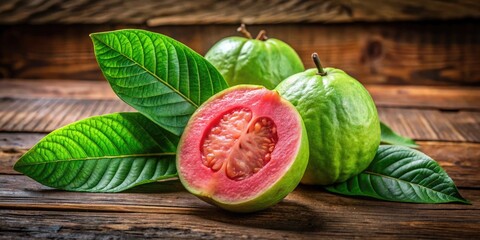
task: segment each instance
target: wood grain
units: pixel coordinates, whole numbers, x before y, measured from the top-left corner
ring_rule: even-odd
[[[60,127],[65,125],[87,117],[117,112],[121,112],[134,111],[131,107],[119,100],[100,100],[60,99],[51,99],[47,98],[33,99],[22,99],[0,98],[0,131],[13,132],[50,132]]]
[[[106,80],[102,81],[89,81],[67,80],[45,79],[4,79],[0,81],[0,98],[22,98],[26,99],[53,98],[81,99],[86,100],[94,99],[101,100],[103,99],[108,100],[114,100],[119,99],[113,91]]]
[[[167,210],[174,211],[178,209],[204,209],[208,211],[215,208],[187,192],[178,180],[160,182],[139,186],[121,193],[110,194],[106,193],[91,193],[71,192],[52,189],[38,183],[23,175],[0,175],[0,197],[0,208],[30,208],[59,210],[63,209],[96,211],[101,212],[155,212],[160,213]],[[316,186],[299,185],[293,193],[287,196],[286,201],[302,200],[301,205],[308,205],[314,207],[322,207],[321,203],[328,203],[332,204],[336,202],[340,205],[349,205],[353,208],[364,206],[373,207],[379,204],[393,204],[388,202],[371,199],[364,202],[354,198],[337,195],[324,191],[322,187]],[[443,204],[439,205],[395,203],[391,206],[398,204],[398,209],[454,209],[459,210],[463,209],[480,210],[476,202],[480,201],[480,196],[474,194],[480,190],[476,188],[460,187],[460,193],[475,204],[471,205],[457,204]]]
[[[378,112],[381,120],[391,127],[395,131],[402,135],[418,140],[456,141],[459,142],[474,142],[478,143],[480,140],[480,125],[478,121],[480,116],[480,112],[476,111],[444,111],[436,110],[414,109],[386,108],[379,107]]]
[[[480,88],[476,87],[438,86],[399,85],[374,85],[370,84],[365,86],[366,88],[372,96],[377,106],[384,107],[395,107],[408,108],[429,109],[452,110],[469,110],[476,111],[480,110]]]
[[[340,68],[364,83],[430,85],[480,85],[480,48],[480,25],[478,20],[453,22],[385,23],[339,24],[328,25],[314,24],[296,24],[250,26],[250,31],[255,34],[261,29],[266,29],[269,37],[281,39],[296,49],[307,68],[315,66],[310,58],[312,52],[318,52],[324,65]],[[79,25],[31,26],[0,26],[0,78],[53,79],[102,80],[103,77],[93,55],[93,48],[88,33],[126,28],[147,28],[142,25]],[[208,25],[206,26],[161,26],[147,29],[168,35],[184,43],[201,54],[205,54],[212,45],[224,37],[236,35],[237,25]]]
[[[271,239],[294,238],[316,239],[321,238],[388,238],[477,239],[480,220],[480,142],[478,138],[480,117],[478,106],[478,87],[379,86],[375,85],[367,86],[377,103],[381,118],[398,132],[419,139],[420,150],[433,158],[443,167],[458,187],[461,194],[473,204],[412,204],[387,202],[363,198],[346,197],[325,192],[322,188],[301,185],[278,204],[262,212],[251,214],[237,214],[229,213],[207,204],[187,192],[178,180],[161,182],[140,186],[122,193],[112,194],[67,192],[45,187],[31,179],[14,171],[12,167],[17,159],[50,131],[60,126],[84,117],[116,111],[133,110],[115,97],[105,82],[52,80],[9,80],[0,82],[0,239],[63,238],[83,239],[88,238],[128,239],[173,238],[238,238]]]
[[[476,227],[480,222],[479,196],[476,190],[461,190],[462,194],[473,202],[473,205],[451,204],[409,204],[385,202],[374,200],[349,198],[328,193],[316,187],[300,186],[285,199],[274,207],[258,213],[250,214],[232,214],[218,209],[205,203],[182,190],[179,182],[165,182],[163,188],[168,191],[155,193],[85,194],[47,190],[26,189],[20,192],[17,185],[12,193],[1,184],[0,212],[1,216],[0,232],[9,236],[37,237],[42,236],[66,237],[70,236],[85,237],[121,234],[126,238],[173,237],[197,238],[201,237],[230,238],[234,237],[253,238],[289,238],[348,237],[395,236],[407,238],[431,237],[436,238],[468,238],[477,235]],[[24,176],[14,176],[8,180],[22,178]],[[21,180],[15,184],[22,184]],[[153,185],[163,185],[159,183]]]
[[[480,110],[480,88],[476,87],[452,86],[438,86],[398,85],[381,85],[369,84],[365,86],[372,96],[377,106],[384,107],[418,108],[452,110]],[[26,98],[30,99],[47,98],[53,98],[113,100],[119,99],[112,90],[107,81],[89,81],[40,79],[5,79],[0,82],[0,98]]]
[[[91,212],[70,212],[67,216],[64,211],[1,210],[3,223],[0,229],[4,236],[10,236],[18,238],[83,238],[93,239],[116,238],[123,239],[178,238],[201,239],[228,239],[237,238],[260,239],[299,238],[304,239],[333,238],[369,238],[373,236],[384,238],[396,237],[401,238],[458,239],[474,239],[477,235],[476,227],[478,223],[478,211],[467,213],[463,210],[448,210],[453,215],[446,215],[437,210],[414,211],[410,210],[398,211],[393,219],[391,215],[394,207],[383,210],[379,210],[374,207],[367,210],[375,212],[369,214],[365,209],[354,210],[348,213],[342,208],[333,208],[338,211],[326,209],[313,210],[304,206],[293,205],[286,212],[275,208],[270,211],[280,211],[274,215],[264,212],[251,215],[235,215],[213,210],[206,212],[200,212],[190,211],[186,214],[130,213],[96,213],[94,218]],[[471,221],[466,221],[471,217],[475,218]],[[297,213],[293,217],[292,212]]]
[[[95,1],[91,0],[7,0],[0,2],[0,239],[64,238],[73,239],[148,239],[153,238],[226,239],[239,238],[246,239],[394,238],[407,239],[477,239],[480,221],[480,67],[480,2],[471,0],[435,1],[405,1],[317,0],[227,1],[150,0],[139,2],[118,0]],[[207,204],[188,193],[178,181],[161,182],[140,186],[122,193],[104,194],[69,192],[48,188],[13,170],[14,163],[39,140],[54,129],[90,116],[133,109],[118,99],[105,81],[95,60],[88,33],[127,28],[140,28],[159,32],[177,39],[203,55],[221,38],[238,34],[234,31],[240,22],[250,23],[249,29],[253,34],[265,28],[269,37],[282,39],[296,49],[307,68],[313,67],[309,54],[315,51],[319,53],[324,65],[341,68],[366,85],[377,105],[381,119],[399,133],[417,139],[421,151],[435,159],[446,171],[458,187],[460,193],[473,204],[407,204],[340,196],[326,192],[322,188],[301,185],[273,208],[254,214],[231,214]]]
[[[134,111],[131,107],[119,100],[111,99],[102,99],[98,100],[92,99],[60,99],[42,98],[38,99],[8,98],[0,98],[0,131],[13,132],[40,132],[47,133],[67,124],[92,116],[115,112]],[[476,111],[443,111],[432,109],[400,108],[378,106],[379,118],[402,135],[408,136],[417,140],[423,140],[469,142],[480,143],[480,125],[478,124],[480,117],[480,112]]]
[[[469,0],[441,1],[430,0],[420,1],[408,1],[390,0],[386,1],[336,0],[314,0],[310,1],[294,0],[285,1],[279,0],[264,1],[246,0],[240,2],[233,0],[216,1],[212,0],[197,1],[185,0],[143,1],[141,5],[130,1],[112,0],[104,1],[84,0],[80,1],[72,0],[63,1],[57,0],[41,0],[33,2],[25,0],[7,0],[0,2],[0,24],[17,24],[21,23],[50,24],[60,23],[77,24],[120,23],[129,24],[148,24],[149,26],[168,25],[238,23],[243,22],[250,24],[283,23],[300,23],[304,22],[317,23],[339,23],[361,21],[398,21],[459,19],[468,18],[480,18],[480,4],[476,1]]]
[[[0,132],[0,174],[20,174],[13,170],[13,166],[18,159],[38,142],[42,138],[47,134],[35,133],[20,133],[22,134],[14,133],[10,133]]]
[[[420,150],[437,161],[447,172],[451,178],[455,181],[456,185],[462,188],[480,188],[480,160],[480,143],[462,143],[439,141],[416,141],[420,146]],[[0,174],[20,174],[13,170],[13,166],[20,156],[27,151],[46,134],[14,133],[0,133]]]
[[[426,141],[419,141],[417,142],[420,146],[420,151],[421,151],[435,160],[440,164],[454,181],[457,186],[468,188],[480,189],[480,144],[444,142]]]
[[[12,169],[14,165],[22,155],[28,151],[28,149],[10,148],[6,148],[0,147],[0,174],[10,175],[17,174],[21,174]]]

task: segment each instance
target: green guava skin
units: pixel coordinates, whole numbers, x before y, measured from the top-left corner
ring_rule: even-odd
[[[341,70],[332,68],[324,68],[327,74],[323,76],[317,74],[318,69],[309,69],[304,72],[294,75],[286,79],[276,87],[282,97],[288,100],[296,107],[303,119],[307,130],[310,148],[310,157],[307,169],[301,183],[315,185],[327,185],[344,181],[366,169],[374,157],[380,142],[380,125],[377,111],[374,103],[370,95],[360,82],[351,77]]]
[[[204,194],[201,190],[192,188],[186,180],[179,173],[179,178],[183,186],[191,193],[202,200],[206,202],[232,212],[247,213],[260,211],[268,208],[278,203],[296,188],[304,175],[305,170],[307,167],[309,159],[309,143],[306,128],[300,114],[298,114],[298,119],[301,124],[301,132],[296,134],[301,134],[299,147],[295,158],[293,162],[282,178],[277,181],[267,190],[259,193],[247,201],[230,202],[226,202],[209,195]],[[178,145],[176,157],[176,164],[178,172],[180,173],[180,150],[184,144],[190,144],[185,141],[185,136],[191,127],[191,122],[196,118],[202,107],[228,91],[233,91],[238,88],[249,88],[256,89],[261,88],[264,86],[256,85],[238,85],[224,90],[214,95],[200,106],[191,117],[183,133]],[[297,111],[295,107],[291,103],[284,99],[281,99],[283,103],[288,105],[292,110]]]
[[[304,71],[304,67],[300,58],[293,48],[284,42],[277,39],[271,38],[264,40],[249,39],[242,37],[227,37],[214,45],[207,53],[205,57],[209,62],[213,64],[226,80],[230,86],[242,84],[249,84],[262,85],[269,89],[273,89],[284,79],[296,73]]]

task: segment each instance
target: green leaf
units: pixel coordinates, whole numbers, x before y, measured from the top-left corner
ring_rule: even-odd
[[[393,131],[392,129],[382,122],[380,122],[381,130],[381,142],[385,144],[396,145],[404,146],[412,148],[418,148],[418,146],[415,142],[415,141],[409,138],[401,136]]]
[[[327,190],[336,193],[354,196],[365,196],[390,201],[422,203],[440,203],[455,202],[468,203],[468,201],[461,196],[452,180],[442,168],[438,164],[438,163],[426,155],[416,150],[401,146],[395,146],[381,145],[378,150],[374,159],[368,168],[358,175],[342,183],[326,187]]]
[[[50,133],[19,159],[15,165],[14,169],[47,186],[55,188],[74,191],[97,192],[117,192],[125,190],[134,186],[176,176],[175,158],[176,146],[179,141],[178,137],[163,129],[139,113],[115,113],[85,119],[65,126]]]
[[[109,82],[115,93],[124,101],[167,130],[177,135],[181,134],[190,116],[198,107],[203,102],[216,93],[228,87],[226,82],[216,68],[200,55],[181,43],[164,35],[142,30],[119,30],[108,32],[94,33],[90,35],[93,42],[97,61],[105,77]]]

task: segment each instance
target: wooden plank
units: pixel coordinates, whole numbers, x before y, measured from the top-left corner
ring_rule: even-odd
[[[420,149],[418,149],[435,160],[440,164],[454,181],[457,186],[462,187],[473,188],[480,189],[480,144],[466,143],[441,142],[427,141],[419,141]]]
[[[375,23],[328,25],[314,24],[294,24],[253,26],[249,28],[254,35],[261,29],[266,29],[269,37],[281,39],[291,45],[298,53],[307,68],[314,66],[310,56],[315,51],[319,53],[324,65],[340,68],[364,83],[432,85],[480,85],[480,79],[480,42],[480,24],[476,21],[421,23]],[[35,26],[26,25],[22,26],[4,26],[0,28],[0,78],[53,79],[74,79],[99,80],[103,77],[93,55],[93,48],[88,33],[125,28],[146,28],[142,25],[113,25]],[[205,26],[161,26],[147,29],[168,35],[184,43],[201,54],[205,54],[212,45],[224,37],[236,35],[237,25],[207,25]]]
[[[34,3],[20,0],[9,0],[0,2],[0,24],[17,24],[21,23],[48,24],[64,23],[73,24],[122,23],[131,24],[148,24],[149,26],[168,25],[199,24],[237,23],[244,22],[251,24],[305,22],[336,23],[363,21],[412,21],[416,20],[480,18],[480,3],[470,0],[442,1],[426,0],[421,2],[415,1],[406,2],[397,0],[379,1],[344,0],[330,1],[315,0],[311,1],[291,0],[287,1],[273,0],[267,2],[250,0],[240,2],[233,0],[218,1],[212,0],[197,1],[181,0],[146,1],[142,4],[113,0],[99,2],[93,0],[75,1],[41,0]]]
[[[99,100],[59,99],[52,99],[48,98],[34,99],[22,99],[0,98],[0,131],[13,132],[50,132],[62,126],[87,117],[116,112],[134,111],[131,107],[119,100]],[[26,106],[21,108],[11,106]]]
[[[420,146],[420,150],[434,159],[443,167],[459,187],[476,188],[480,187],[480,175],[477,173],[480,172],[480,144],[476,143],[468,143],[429,141],[417,141]],[[47,134],[43,133],[0,133],[0,174],[20,174],[13,170],[13,166],[20,156],[33,146],[37,142]]]
[[[41,205],[50,205],[54,203],[60,203],[67,204],[64,208],[71,208],[78,207],[77,209],[83,208],[87,210],[84,203],[100,206],[104,206],[103,211],[114,211],[116,205],[127,207],[131,205],[132,209],[125,209],[125,211],[134,212],[148,212],[148,208],[134,210],[134,206],[177,207],[204,208],[210,206],[187,192],[178,180],[149,184],[140,186],[125,192],[112,194],[106,193],[93,193],[71,192],[56,190],[42,185],[23,175],[4,175],[0,174],[0,208],[13,207],[9,205],[13,199],[19,204],[32,204],[37,203]],[[142,197],[136,198],[137,195]]]
[[[50,188],[42,185],[22,175],[0,175],[0,197],[0,208],[13,207],[9,205],[14,198],[18,204],[31,204],[38,203],[39,205],[50,205],[56,202],[66,204],[64,208],[71,208],[78,207],[77,209],[84,208],[87,210],[83,203],[87,203],[99,206],[104,206],[103,211],[114,211],[115,206],[133,207],[130,209],[125,209],[125,211],[134,212],[147,212],[149,208],[140,209],[134,209],[135,206],[147,206],[181,208],[203,208],[211,206],[186,192],[178,180],[174,181],[162,182],[144,185],[135,188],[122,193],[109,194],[107,193],[93,193],[71,192],[56,190]],[[139,198],[135,198],[138,194]]]
[[[14,149],[12,148],[19,149],[30,149],[35,144],[42,138],[47,134],[41,133],[10,133],[0,132],[0,148],[9,149]]]
[[[0,132],[0,174],[20,174],[13,170],[13,166],[18,159],[35,144],[42,138],[46,135],[45,134],[31,133],[24,133],[20,134],[14,133],[6,133]]]
[[[384,107],[401,107],[430,108],[450,110],[480,110],[480,87],[456,86],[429,86],[407,85],[387,85],[369,84],[365,86],[372,96],[377,106]],[[46,98],[90,99],[119,99],[112,90],[107,81],[58,80],[46,79],[5,79],[0,82],[0,98],[27,98],[31,99]]]
[[[102,100],[56,99],[22,99],[0,98],[0,131],[15,132],[50,132],[69,123],[92,116],[115,112],[130,111],[134,111],[131,107],[119,100]],[[480,143],[480,135],[476,134],[480,131],[480,112],[474,111],[443,111],[431,109],[419,109],[379,107],[378,110],[381,120],[391,126],[395,131],[418,140],[471,142]],[[25,106],[20,108],[11,106]]]
[[[231,214],[217,211],[199,212],[192,211],[187,214],[125,213],[106,213],[72,212],[68,214],[60,211],[32,211],[2,210],[1,213],[5,223],[0,229],[4,236],[10,237],[35,238],[46,238],[101,239],[105,238],[148,239],[153,238],[228,239],[237,238],[260,239],[282,239],[299,238],[303,239],[334,238],[369,238],[373,237],[390,238],[394,236],[400,238],[464,239],[475,239],[477,233],[475,227],[479,220],[470,218],[479,216],[474,212],[471,217],[466,217],[465,211],[451,211],[452,216],[447,216],[440,211],[400,212],[393,219],[390,212],[374,210],[375,214],[361,214],[357,211],[352,211],[349,215],[331,210],[324,212],[315,212],[305,207],[292,205],[290,212],[281,212],[274,217],[266,213],[261,213],[245,215]],[[291,210],[298,210],[294,215]]]
[[[365,86],[372,96],[377,106],[384,107],[400,107],[431,108],[449,110],[480,110],[480,88],[476,87],[438,86],[426,86],[404,85],[374,85],[370,84]]]
[[[8,148],[1,148],[0,146],[0,174],[5,174],[10,175],[21,174],[12,169],[14,165],[22,155],[28,151],[28,149]]]
[[[480,112],[472,111],[444,111],[425,109],[407,109],[399,108],[379,107],[378,110],[380,118],[383,121],[394,130],[402,135],[408,136],[416,140],[433,141],[473,142],[477,143],[480,142],[480,125],[478,120],[480,117]]]
[[[24,176],[16,175],[6,176],[0,174],[0,180],[3,184],[0,188],[0,209],[40,209],[59,210],[105,212],[177,213],[189,209],[197,211],[209,211],[215,208],[191,195],[185,190],[179,181],[172,181],[147,184],[122,193],[93,193],[71,192],[56,190],[43,186],[28,179]],[[372,199],[350,197],[338,195],[324,191],[321,187],[300,185],[279,204],[279,208],[288,207],[293,201],[297,205],[310,206],[317,209],[326,207],[325,205],[332,205],[336,203],[343,206],[349,206],[353,208],[394,207],[399,210],[417,209],[430,210],[480,210],[478,204],[479,200],[478,189],[460,189],[461,194],[472,202],[472,205],[458,204],[416,204],[394,203]]]
[[[4,123],[0,127],[0,131],[5,130],[3,131],[7,131],[10,129],[25,129],[25,125],[31,121],[38,122],[42,121],[42,111],[46,111],[49,112],[53,110],[57,102],[52,99],[40,99],[38,100],[28,101],[25,108],[17,109],[13,109],[14,114],[13,118],[9,119],[9,121],[1,121]]]
[[[477,190],[466,190],[461,192],[472,201],[473,205],[451,204],[408,204],[387,202],[365,199],[358,199],[331,194],[314,187],[301,186],[274,207],[258,213],[250,214],[237,214],[229,213],[206,204],[189,194],[184,190],[172,193],[161,192],[145,194],[140,193],[120,194],[84,194],[44,190],[39,192],[29,191],[38,196],[27,204],[23,203],[25,199],[21,196],[4,197],[0,198],[0,231],[2,236],[29,237],[66,237],[75,238],[111,236],[119,234],[124,238],[176,237],[195,238],[266,238],[270,239],[289,238],[352,237],[368,238],[374,236],[409,238],[447,238],[451,239],[474,238],[478,233],[477,227],[480,222],[479,195]],[[49,199],[53,194],[61,198]]]
[[[72,212],[68,214],[60,211],[35,211],[1,210],[4,223],[0,228],[2,235],[8,238],[43,238],[102,239],[107,238],[146,239],[157,238],[222,239],[242,238],[255,239],[292,239],[345,238],[368,238],[377,237],[381,238],[424,239],[475,239],[477,235],[478,213],[467,213],[463,211],[449,211],[450,215],[435,210],[410,212],[406,211],[397,213],[370,209],[376,214],[360,214],[357,210],[348,214],[331,211],[317,212],[301,206],[293,206],[289,212],[281,212],[272,219],[270,214],[262,213],[245,215],[231,214],[215,211],[196,212],[192,211],[187,214],[127,213],[104,213]]]
[[[0,98],[30,98],[34,99],[43,98],[57,98],[80,99],[118,99],[106,80],[102,81],[85,81],[73,80],[43,79],[39,80],[29,79],[2,79],[0,82]]]

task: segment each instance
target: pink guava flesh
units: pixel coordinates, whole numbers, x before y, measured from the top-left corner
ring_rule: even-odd
[[[252,112],[247,108],[233,110],[229,113],[227,113],[214,124],[209,126],[209,130],[202,145],[202,156],[203,164],[215,171],[224,170],[227,177],[236,180],[244,180],[257,172],[270,161],[272,153],[278,140],[275,123],[269,117],[260,117],[252,120]]]
[[[179,175],[189,190],[201,196],[224,202],[239,202],[251,199],[265,191],[282,178],[294,162],[300,147],[302,127],[301,120],[293,107],[285,104],[277,92],[258,87],[244,86],[231,91],[224,91],[221,95],[206,102],[201,107],[192,117],[179,144],[179,149],[177,158]]]

